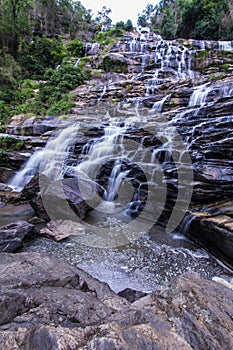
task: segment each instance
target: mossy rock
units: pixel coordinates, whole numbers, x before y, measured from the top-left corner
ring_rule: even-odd
[[[114,59],[108,56],[105,56],[103,60],[102,66],[105,72],[110,72],[125,73],[128,71],[128,67],[127,63],[116,59]]]

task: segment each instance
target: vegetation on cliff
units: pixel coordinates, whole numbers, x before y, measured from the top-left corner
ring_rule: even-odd
[[[74,64],[78,59],[85,56],[85,41],[97,42],[101,45],[111,45],[115,42],[115,38],[120,36],[126,31],[132,30],[133,26],[129,19],[126,23],[122,21],[111,27],[111,21],[109,17],[111,10],[104,7],[98,14],[97,18],[93,19],[90,10],[86,10],[80,1],[64,0],[60,1],[52,0],[47,1],[41,0],[31,1],[2,0],[0,4],[0,50],[1,54],[0,61],[0,122],[3,126],[12,115],[21,113],[41,115],[49,113],[67,113],[74,104],[70,91],[90,78],[90,70],[85,69],[85,60],[81,61],[79,66]]]
[[[154,30],[158,32],[166,39],[173,39],[177,37],[212,40],[220,40],[218,39],[228,40],[232,39],[233,21],[233,1],[231,0],[179,0],[162,0],[156,5],[149,4],[143,12],[138,16],[138,23],[144,26],[149,25]]]
[[[24,0],[1,0],[0,5],[0,118],[1,127],[9,120],[12,115],[21,113],[41,116],[50,113],[68,113],[74,104],[72,90],[91,77],[91,70],[86,68],[89,59],[85,57],[85,44],[88,40],[91,43],[97,42],[103,50],[103,57],[111,46],[127,31],[133,31],[131,19],[126,22],[120,21],[113,26],[109,17],[111,10],[105,7],[99,12],[97,18],[93,18],[90,10],[86,9],[80,1],[62,0]],[[149,26],[165,38],[171,39],[176,37],[204,39],[231,39],[231,34],[233,27],[232,11],[233,7],[233,0],[214,1],[202,0],[162,0],[156,5],[148,5],[138,19],[138,24]],[[124,64],[114,62],[107,57],[102,64],[102,69],[107,72],[123,72],[127,69]],[[74,64],[81,59],[78,65]]]

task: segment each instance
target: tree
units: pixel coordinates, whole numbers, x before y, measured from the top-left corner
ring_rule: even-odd
[[[133,25],[131,20],[129,19],[128,19],[125,25],[125,30],[128,31],[132,31],[133,29]]]
[[[97,23],[99,23],[101,26],[101,31],[105,31],[109,29],[111,26],[112,21],[109,16],[109,15],[112,11],[111,9],[106,7],[107,6],[103,6],[103,8],[98,13],[98,15],[96,19]]]
[[[0,3],[0,11],[1,15],[0,22],[0,33],[1,47],[6,51],[7,51],[15,57],[17,57],[18,50],[20,42],[20,39],[30,33],[29,13],[32,7],[32,0],[2,0]]]

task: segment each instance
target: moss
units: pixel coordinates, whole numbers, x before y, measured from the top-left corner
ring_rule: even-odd
[[[217,74],[219,75],[214,75],[210,77],[210,81],[212,82],[223,79],[225,75],[223,74]]]
[[[106,56],[103,60],[102,66],[105,72],[113,72],[126,73],[128,69],[127,70],[127,65],[126,63],[112,58],[108,56]]]
[[[195,55],[196,58],[199,59],[204,59],[208,58],[208,51],[206,50],[199,50],[201,51],[197,51]]]

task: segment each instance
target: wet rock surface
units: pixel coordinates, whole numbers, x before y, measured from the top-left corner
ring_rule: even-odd
[[[14,252],[18,250],[23,247],[23,242],[26,242],[25,241],[33,238],[36,232],[35,230],[35,226],[30,224],[25,221],[18,221],[18,222],[10,224],[4,226],[0,226],[0,252],[10,252],[8,253]]]
[[[145,296],[130,304],[129,302],[113,293],[106,285],[92,278],[81,270],[50,256],[37,254],[13,254],[1,253],[0,258],[0,310],[0,347],[6,349],[59,349],[63,350],[72,348],[79,349],[180,349],[194,349],[198,350],[215,349],[227,350],[233,347],[232,327],[233,309],[230,301],[233,295],[233,291],[218,283],[204,280],[196,274],[191,273],[182,275],[170,284],[149,295]]]

